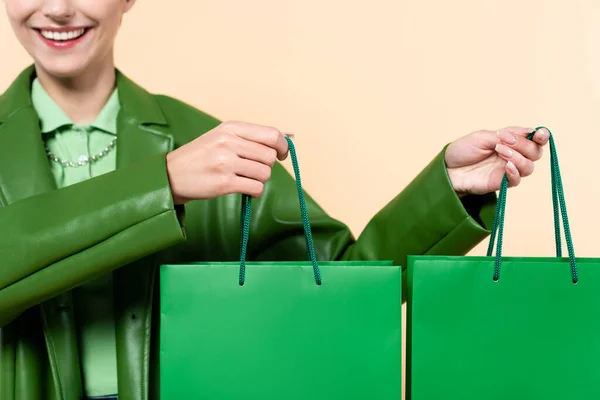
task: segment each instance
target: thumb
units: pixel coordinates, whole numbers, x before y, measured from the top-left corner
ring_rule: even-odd
[[[529,127],[511,126],[500,129],[502,131],[507,131],[516,135],[525,137],[526,136],[534,132],[534,129]]]
[[[451,143],[447,148],[445,160],[448,168],[453,168],[462,167],[475,164],[490,156],[495,151],[495,147],[499,140],[496,136],[495,132],[491,131],[482,130],[473,132]]]

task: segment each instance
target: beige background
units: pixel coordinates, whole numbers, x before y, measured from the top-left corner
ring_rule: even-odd
[[[347,222],[357,236],[374,213],[401,190],[447,142],[479,128],[494,129],[509,125],[548,126],[556,136],[577,256],[600,256],[595,232],[599,219],[596,208],[599,189],[597,164],[600,135],[598,112],[600,104],[600,2],[589,0],[476,0],[444,1],[372,0],[368,2],[331,0],[199,0],[158,1],[141,0],[125,19],[117,50],[118,67],[149,90],[176,96],[224,120],[235,119],[272,125],[295,133],[305,187],[330,214]],[[553,255],[553,239],[548,152],[533,175],[509,193],[505,247],[506,255]],[[0,18],[0,91],[31,61],[12,36],[4,14]],[[485,241],[471,254],[485,254]]]
[[[597,215],[594,211],[598,191],[596,161],[600,139],[597,116],[600,103],[600,3],[590,0],[417,1],[399,0],[373,0],[369,2],[301,0],[257,0],[253,2],[225,0],[179,0],[168,4],[157,0],[143,0],[125,18],[117,49],[117,65],[137,82],[154,91],[176,96],[224,120],[235,119],[267,124],[295,133],[305,186],[330,214],[347,222],[357,236],[370,218],[417,174],[445,143],[479,128],[494,129],[515,124],[526,126],[546,125],[555,133],[559,151],[577,256],[595,256]],[[510,192],[507,214],[506,255],[550,255],[554,251],[547,152],[534,174]],[[0,91],[31,61],[13,37],[3,12],[0,18]],[[471,254],[483,254],[486,243],[482,243]]]

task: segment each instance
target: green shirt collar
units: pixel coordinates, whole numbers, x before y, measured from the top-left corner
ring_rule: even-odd
[[[169,126],[159,101],[163,96],[153,95],[135,83],[119,70],[115,69],[120,108],[117,125],[125,123],[142,125],[151,124]],[[34,64],[29,64],[17,77],[0,97],[0,126],[13,116],[20,115],[18,111],[29,108],[33,109],[31,96],[32,82],[36,76]],[[35,117],[40,120],[36,112]],[[150,135],[149,131],[144,131]]]
[[[42,133],[50,133],[63,126],[71,126],[76,125],[53,100],[42,86],[37,78],[32,81],[31,96],[32,104],[38,115],[40,120]],[[94,121],[89,126],[106,132],[112,134],[116,135],[117,131],[117,118],[120,108],[117,87],[115,89]]]

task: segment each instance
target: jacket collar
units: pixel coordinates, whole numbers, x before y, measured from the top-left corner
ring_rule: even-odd
[[[146,125],[160,125],[164,126],[168,125],[164,114],[155,97],[147,91],[136,84],[117,69],[116,72],[116,81],[119,93],[119,98],[122,110],[125,115],[136,120],[139,124]]]
[[[116,82],[119,94],[119,100],[124,113],[133,118],[140,124],[145,124],[168,125],[162,110],[154,97],[144,89],[136,84],[121,72],[118,68],[116,71]],[[13,115],[24,108],[33,107],[31,99],[31,86],[35,73],[35,69],[32,64],[21,72],[0,98],[0,125]]]
[[[21,72],[0,98],[0,125],[4,122],[19,110],[28,107],[32,107],[31,98],[31,84],[34,68],[31,66]]]
[[[34,79],[32,86],[31,95],[32,104],[38,115],[42,133],[47,134],[52,133],[64,127],[72,127],[76,124],[71,119],[55,102],[47,92],[38,79]],[[117,129],[117,118],[120,108],[120,104],[118,96],[118,89],[114,88],[108,99],[95,119],[87,124],[81,124],[78,126],[87,129],[96,129],[112,135],[116,135]]]

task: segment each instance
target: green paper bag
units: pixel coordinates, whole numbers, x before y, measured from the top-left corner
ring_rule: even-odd
[[[418,400],[573,400],[600,399],[600,258],[575,258],[568,220],[563,189],[554,140],[551,135],[550,142],[553,198],[557,257],[502,257],[502,242],[508,180],[503,179],[487,257],[411,256],[408,263],[407,318],[407,399]],[[566,238],[568,257],[562,257],[561,248],[560,215]],[[492,255],[497,238],[496,256]]]
[[[401,268],[388,261],[374,262],[317,262],[293,144],[288,140],[297,183],[301,214],[304,225],[309,261],[289,262],[245,262],[250,223],[251,198],[243,196],[241,248],[240,262],[193,263],[184,265],[162,265],[161,272],[160,389],[161,399],[237,400],[241,399],[274,400],[366,399],[397,400],[401,398]]]

